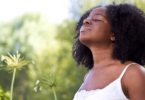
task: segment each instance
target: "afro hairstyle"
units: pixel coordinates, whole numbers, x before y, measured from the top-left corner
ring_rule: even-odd
[[[115,45],[112,55],[112,57],[121,61],[121,63],[125,63],[125,61],[133,61],[141,65],[145,65],[145,13],[140,9],[133,5],[126,3],[116,5],[115,3],[112,4],[104,6],[106,9],[106,13],[108,18],[110,22],[111,30],[114,34],[115,38],[115,41],[112,41]],[[77,34],[75,37],[76,41],[73,46],[72,49],[72,55],[74,59],[77,63],[77,66],[82,65],[89,70],[90,69],[92,68],[94,63],[92,54],[91,50],[80,42],[79,37],[80,33],[80,29],[83,24],[83,20],[87,18],[91,12],[91,11],[95,9],[95,8],[102,7],[101,5],[94,7],[84,13],[78,22],[76,26],[75,31]]]

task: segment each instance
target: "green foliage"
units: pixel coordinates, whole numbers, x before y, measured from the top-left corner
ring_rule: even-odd
[[[5,91],[3,89],[0,85],[0,100],[9,100],[10,96],[10,91],[3,92]]]
[[[145,11],[145,5],[144,7],[145,3],[145,0],[134,0],[134,4],[139,8]]]
[[[31,13],[27,13],[23,15],[23,16],[12,21],[11,22],[1,23],[0,28],[0,37],[4,37],[1,39],[0,40],[0,55],[5,55],[7,52],[14,53],[15,50],[19,50],[21,54],[25,59],[30,61],[30,59],[34,61],[39,64],[40,61],[36,59],[38,58],[42,58],[42,55],[40,54],[41,50],[43,53],[43,49],[48,46],[48,42],[47,39],[51,41],[53,36],[52,34],[47,34],[49,33],[50,25],[46,16],[40,13],[33,12]],[[37,79],[37,72],[42,71],[39,69],[40,67],[39,65],[36,69],[36,66],[34,65],[30,64],[25,66],[25,71],[23,70],[19,73],[18,77],[16,74],[16,80],[14,86],[15,87],[14,92],[14,100],[19,100],[22,98],[24,98],[26,100],[33,94],[34,81]],[[0,80],[4,80],[2,81],[0,81],[0,83],[4,89],[9,90],[10,88],[11,78],[12,78],[11,74],[6,74],[8,73],[4,71],[0,71]],[[5,64],[4,62],[0,62],[0,65],[4,65]]]

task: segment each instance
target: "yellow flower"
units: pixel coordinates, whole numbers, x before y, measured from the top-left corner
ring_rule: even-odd
[[[9,52],[8,55],[10,56],[6,56],[2,55],[1,60],[2,61],[6,61],[4,62],[8,65],[1,65],[1,67],[5,70],[9,72],[12,72],[15,67],[17,70],[21,70],[23,66],[28,64],[30,61],[29,61],[22,60],[24,59],[19,57],[21,56],[18,52],[18,50],[16,56],[14,55],[12,56]],[[5,66],[7,67],[4,67]]]

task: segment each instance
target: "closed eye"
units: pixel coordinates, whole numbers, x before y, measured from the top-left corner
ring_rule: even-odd
[[[95,19],[93,20],[95,21],[99,21],[101,20]]]

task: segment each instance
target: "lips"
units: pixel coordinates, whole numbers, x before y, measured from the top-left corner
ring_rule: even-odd
[[[80,32],[91,30],[90,27],[86,26],[82,26],[80,30]]]

